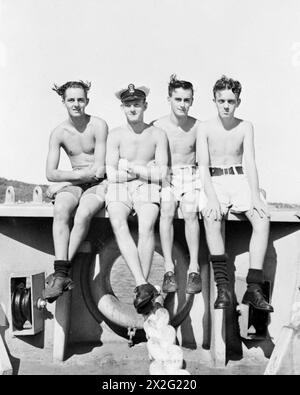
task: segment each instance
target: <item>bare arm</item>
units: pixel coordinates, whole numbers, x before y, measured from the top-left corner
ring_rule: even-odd
[[[108,181],[112,183],[120,183],[128,181],[136,178],[136,176],[132,176],[125,170],[118,168],[120,158],[119,149],[119,137],[117,131],[112,131],[108,136],[107,140],[106,157],[106,170]]]
[[[205,128],[205,124],[200,123],[198,127],[197,133],[196,148],[196,155],[201,179],[208,202],[207,206],[204,210],[203,214],[208,217],[211,215],[215,217],[215,219],[221,219],[221,210],[219,202],[213,186],[209,169],[209,165],[210,161],[209,156],[208,139]]]
[[[156,139],[155,161],[154,159],[155,164],[148,166],[135,165],[134,163],[129,164],[129,171],[135,174],[140,178],[146,180],[150,180],[157,183],[164,180],[167,176],[168,152],[168,142],[166,134],[161,130],[155,130],[156,135]]]
[[[248,180],[252,196],[253,208],[257,210],[260,216],[266,215],[269,216],[269,213],[264,203],[261,201],[260,194],[258,175],[255,159],[254,134],[253,127],[251,123],[247,123],[246,126],[243,146],[244,150],[244,161]]]
[[[97,178],[103,178],[105,173],[105,162],[106,150],[106,146],[108,131],[108,127],[105,121],[99,119],[97,127],[95,130],[95,142],[94,159],[94,163],[92,167],[92,169],[96,171],[95,172]]]
[[[244,148],[244,161],[248,179],[252,195],[252,198],[259,198],[259,185],[257,169],[255,161],[254,137],[253,127],[251,124],[247,124],[245,132],[243,148]]]
[[[95,181],[95,172],[90,169],[74,170],[59,170],[58,168],[60,157],[60,150],[62,146],[62,143],[60,135],[60,130],[54,130],[51,134],[49,142],[49,148],[47,157],[46,168],[46,176],[48,181],[55,182],[69,182],[73,184],[78,184],[84,182],[88,182]]]

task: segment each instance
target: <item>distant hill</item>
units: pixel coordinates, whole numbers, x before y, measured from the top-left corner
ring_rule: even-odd
[[[32,201],[33,197],[33,193],[34,187],[39,184],[32,184],[14,180],[8,180],[5,178],[0,177],[0,203],[4,203],[6,190],[8,186],[13,186],[15,193],[15,201],[28,202]],[[272,207],[278,209],[295,209],[300,210],[300,204],[295,204],[281,203],[273,202],[268,204]],[[43,193],[43,201],[48,202],[51,200],[45,195],[48,185],[39,185],[42,189]]]
[[[5,199],[5,196],[7,187],[11,186],[14,188],[15,194],[15,201],[18,202],[18,201],[25,202],[29,202],[33,200],[33,191],[35,187],[35,186],[39,185],[42,189],[43,193],[43,201],[49,202],[50,201],[45,194],[46,191],[48,187],[48,185],[43,185],[26,183],[21,181],[9,180],[5,178],[0,177],[0,203],[4,203]]]

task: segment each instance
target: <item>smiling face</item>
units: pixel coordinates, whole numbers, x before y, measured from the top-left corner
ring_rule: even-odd
[[[144,99],[138,99],[136,100],[126,101],[122,103],[122,106],[126,117],[128,122],[132,123],[136,123],[143,122],[144,112],[147,108],[147,102],[144,101]]]
[[[65,105],[70,116],[73,117],[79,117],[85,114],[85,109],[88,104],[89,100],[86,95],[84,89],[77,87],[73,87],[75,88],[70,88],[66,89],[64,96],[63,102]]]
[[[216,104],[219,116],[224,119],[230,119],[234,117],[234,114],[236,109],[239,105],[240,104],[240,100],[230,89],[226,89],[224,90],[220,90],[216,91],[214,101]]]
[[[168,100],[171,106],[171,110],[174,114],[175,116],[180,117],[186,117],[193,102],[193,93],[191,89],[188,89],[178,88],[173,90],[171,96],[168,97]]]

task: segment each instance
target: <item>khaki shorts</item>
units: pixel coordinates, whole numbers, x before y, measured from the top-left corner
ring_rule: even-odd
[[[109,183],[107,192],[106,197],[106,207],[113,202],[118,202],[122,203],[128,207],[132,210],[134,210],[138,207],[146,203],[152,203],[160,205],[160,192],[161,188],[159,184],[154,183],[150,183],[140,180],[133,180],[122,183]]]
[[[199,171],[197,166],[183,166],[181,167],[172,167],[170,175],[169,180],[163,184],[161,195],[162,202],[175,201],[179,204],[184,201],[187,211],[194,212],[199,211],[199,194],[202,188]]]
[[[213,176],[211,177],[213,186],[222,209],[222,214],[227,214],[230,208],[231,212],[242,213],[248,211],[252,205],[252,201],[251,192],[247,177],[245,174],[225,174],[227,175]],[[203,191],[202,191],[200,195],[199,204],[205,207],[207,203],[207,198]],[[260,194],[262,201],[267,204],[264,196]]]
[[[55,195],[56,196],[61,193],[67,192],[72,194],[79,203],[80,199],[87,195],[91,194],[95,195],[98,199],[102,201],[102,202],[105,201],[105,195],[107,190],[107,186],[108,184],[107,179],[103,179],[96,183],[87,183],[76,186],[72,185],[63,187],[62,189],[58,191]]]

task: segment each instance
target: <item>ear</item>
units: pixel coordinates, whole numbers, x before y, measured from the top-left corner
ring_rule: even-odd
[[[144,104],[144,110],[147,110],[148,104],[146,101]]]
[[[241,102],[241,99],[239,98],[238,97],[237,104],[237,106],[238,108]]]
[[[87,98],[86,101],[86,105],[90,104],[89,103],[89,98]]]
[[[168,95],[167,100],[170,104],[171,97],[169,96]]]

